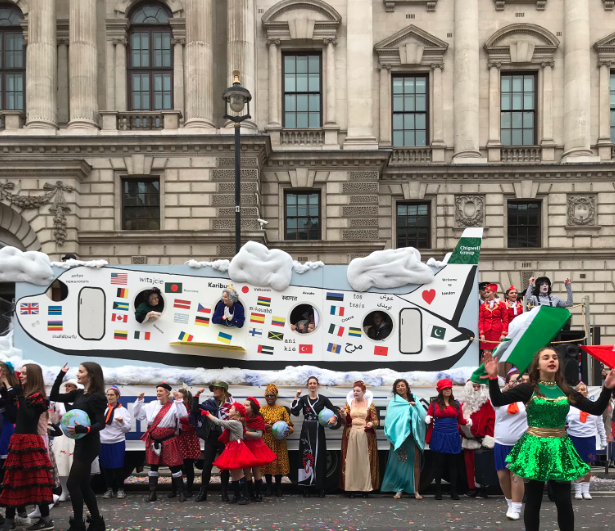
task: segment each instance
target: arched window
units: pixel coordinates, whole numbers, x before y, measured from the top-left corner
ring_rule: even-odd
[[[171,13],[161,4],[149,2],[138,6],[131,16],[129,35],[129,65],[128,69],[129,85],[129,101],[130,109],[135,111],[156,110],[169,110],[173,108],[173,57],[171,43],[172,32],[169,20]]]
[[[0,110],[24,110],[25,82],[25,56],[23,42],[23,31],[20,25],[23,16],[18,8],[4,4],[0,4]]]

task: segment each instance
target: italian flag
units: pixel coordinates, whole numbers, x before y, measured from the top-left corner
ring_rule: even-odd
[[[535,353],[542,348],[550,344],[560,331],[571,316],[570,312],[565,308],[539,306],[523,314],[514,319],[510,325],[508,334],[501,344],[493,351],[493,356],[500,363],[506,362],[513,364],[522,374],[529,366]],[[482,364],[472,375],[471,381],[480,384],[485,384],[486,373]]]

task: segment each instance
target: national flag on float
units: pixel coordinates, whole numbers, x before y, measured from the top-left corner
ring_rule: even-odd
[[[327,349],[328,352],[339,354],[341,351],[341,346],[342,345],[338,344],[329,343]]]
[[[198,306],[197,313],[204,313],[209,314],[211,313],[211,309],[203,306],[203,305],[199,303]]]
[[[48,315],[62,315],[62,306],[49,306],[48,309]]]
[[[270,331],[269,330],[267,339],[271,340],[282,341],[283,341],[284,334],[282,333]]]
[[[346,309],[342,306],[331,306],[330,309],[330,315],[335,316],[344,316],[344,311]]]
[[[117,298],[121,298],[124,299],[128,298],[128,296],[129,290],[125,288],[117,288]]]
[[[195,318],[195,325],[204,326],[209,326],[210,322],[210,317],[198,316],[198,314]]]
[[[446,332],[446,329],[443,327],[435,326],[435,325],[431,327],[430,337],[442,340],[444,340]]]
[[[313,345],[308,345],[300,344],[299,347],[299,353],[302,354],[312,354],[313,352]]]
[[[174,313],[174,321],[175,323],[188,324],[189,320],[189,314]]]
[[[151,332],[147,332],[135,331],[134,334],[134,339],[139,340],[150,340],[151,334]]]
[[[345,327],[340,326],[333,324],[331,324],[328,330],[328,333],[342,337],[344,333],[345,329]]]
[[[219,332],[217,339],[219,341],[226,344],[230,344],[232,340],[232,335],[223,332]]]
[[[274,347],[266,345],[259,345],[258,348],[257,352],[263,354],[273,355],[274,353]]]
[[[183,284],[181,283],[165,283],[165,293],[172,293],[179,294],[183,292]]]
[[[271,325],[272,323],[272,325],[284,327],[286,322],[286,319],[282,317],[277,317],[273,316],[272,319]]]
[[[63,321],[48,321],[48,331],[62,331],[63,329]]]
[[[615,345],[580,345],[581,349],[588,354],[611,369],[615,368]]]
[[[500,363],[506,362],[514,365],[521,374],[527,370],[536,352],[551,343],[564,326],[571,316],[569,309],[546,306],[538,306],[529,311],[522,314],[515,318],[510,325],[508,335],[496,348],[493,352],[494,358]],[[472,374],[471,381],[480,384],[486,384],[484,366],[482,365]]]
[[[349,327],[348,332],[348,336],[355,337],[362,337],[362,332],[361,328],[351,327]]]
[[[128,321],[128,314],[119,314],[113,313],[112,316],[112,321],[116,322],[122,322],[127,323]]]
[[[331,292],[327,292],[326,295],[326,300],[337,301],[342,302],[344,299],[344,295],[343,293]]]
[[[388,354],[388,347],[376,346],[374,348],[374,355],[385,356],[389,355]]]
[[[175,299],[174,302],[174,308],[187,309],[188,311],[191,307],[191,301],[183,300],[179,299]]]
[[[264,324],[265,320],[265,314],[258,313],[252,312],[251,314],[250,321],[253,322],[260,323]]]
[[[20,308],[20,314],[23,315],[38,315],[39,313],[39,303],[21,303]]]
[[[126,331],[120,331],[116,330],[115,332],[114,330],[114,339],[121,340],[127,340],[128,334],[128,332]]]
[[[113,310],[126,311],[130,310],[129,309],[129,302],[115,301],[113,303]]]
[[[249,329],[249,334],[253,337],[262,337],[262,329],[256,328],[255,329],[254,327]]]
[[[182,331],[179,335],[178,340],[184,342],[190,342],[193,340],[194,336]]]
[[[127,283],[127,273],[111,273],[111,284],[114,285],[126,285]]]
[[[257,305],[261,306],[270,307],[271,305],[271,298],[262,296],[258,296],[257,303]]]

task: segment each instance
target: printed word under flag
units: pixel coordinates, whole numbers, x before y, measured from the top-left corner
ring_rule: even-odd
[[[127,285],[127,277],[128,277],[127,273],[111,273],[111,284],[114,285]]]
[[[134,339],[137,340],[150,340],[151,334],[151,332],[134,331]]]
[[[341,346],[342,345],[338,344],[329,343],[327,348],[327,352],[328,351],[332,353],[339,354],[341,351]]]
[[[333,304],[330,308],[330,315],[335,316],[344,316],[344,314],[345,308],[341,306],[333,306]]]
[[[344,333],[345,329],[345,327],[340,326],[333,324],[331,324],[328,330],[328,333],[342,337]]]
[[[255,329],[254,327],[249,329],[249,334],[253,337],[262,337],[262,329],[256,328]]]
[[[39,313],[39,303],[21,303],[20,308],[20,314],[23,315],[38,315]]]
[[[261,354],[265,354],[272,355],[274,354],[274,347],[266,345],[259,345],[258,348],[257,352]]]
[[[178,340],[184,342],[192,342],[194,338],[194,336],[185,332],[181,331],[179,335]]]
[[[313,345],[309,345],[301,344],[299,346],[299,353],[302,354],[312,354],[313,352]]]
[[[122,322],[127,323],[128,321],[128,314],[119,314],[113,313],[112,316],[112,321],[117,322]]]

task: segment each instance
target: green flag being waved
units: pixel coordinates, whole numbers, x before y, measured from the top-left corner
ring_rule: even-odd
[[[571,317],[570,312],[565,308],[542,306],[538,306],[514,319],[509,327],[509,332],[505,339],[496,348],[493,352],[493,357],[500,363],[505,362],[513,364],[521,374],[529,367],[535,353],[542,348],[550,344]],[[471,382],[485,384],[486,373],[482,364],[472,375]]]

